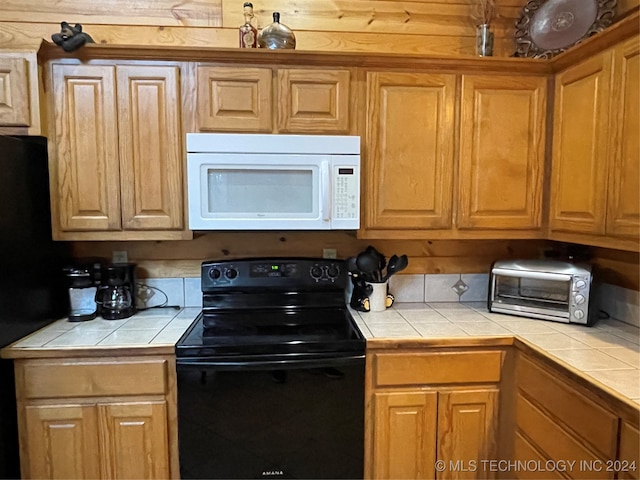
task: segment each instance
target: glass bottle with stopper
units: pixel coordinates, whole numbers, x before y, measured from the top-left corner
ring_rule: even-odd
[[[285,25],[280,23],[280,12],[273,12],[273,23],[263,28],[258,37],[258,43],[260,48],[275,49],[295,49],[296,45],[296,39],[292,30]]]
[[[253,5],[250,1],[243,4],[245,23],[239,27],[239,48],[257,48],[257,29],[250,23],[254,16],[253,9]]]

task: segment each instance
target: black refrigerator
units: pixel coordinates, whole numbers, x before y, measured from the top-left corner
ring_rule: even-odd
[[[46,139],[41,137],[17,137],[0,135],[0,348],[5,346],[53,321],[66,315],[68,311],[68,296],[62,268],[70,262],[69,245],[64,242],[54,242],[51,238],[51,222]],[[19,478],[18,443],[13,365],[11,360],[1,359],[0,367],[0,478]]]

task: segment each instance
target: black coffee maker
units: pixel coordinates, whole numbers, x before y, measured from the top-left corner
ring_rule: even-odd
[[[136,312],[135,289],[136,282],[135,273],[136,264],[130,263],[123,263],[119,264],[111,264],[103,265],[102,269],[101,280],[102,283],[96,294],[96,302],[100,308],[100,313],[103,318],[109,320],[126,318],[130,317]]]
[[[98,312],[98,307],[96,303],[96,295],[101,282],[101,264],[97,261],[92,261],[80,262],[80,261],[71,266],[68,266],[63,269],[67,282],[70,309],[68,315],[69,322],[77,322],[91,320],[97,316]]]

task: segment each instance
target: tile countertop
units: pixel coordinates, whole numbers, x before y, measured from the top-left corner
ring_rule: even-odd
[[[477,338],[517,338],[581,374],[591,381],[610,390],[628,400],[640,405],[640,332],[637,327],[611,319],[601,320],[591,327],[527,319],[520,317],[489,313],[484,302],[463,303],[399,303],[384,312],[352,312],[359,327],[367,339],[400,340],[425,340]],[[4,348],[1,355],[6,358],[23,358],[45,356],[52,351],[79,354],[98,354],[103,350],[144,348],[146,353],[172,353],[176,342],[200,312],[200,308],[185,308],[179,311],[169,309],[144,311],[124,320],[104,320],[100,318],[91,321],[72,323],[63,318]]]

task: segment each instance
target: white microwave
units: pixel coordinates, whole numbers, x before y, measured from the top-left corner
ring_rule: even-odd
[[[186,138],[189,229],[196,230],[352,230],[359,229],[360,209],[360,137],[353,136],[188,133]]]

